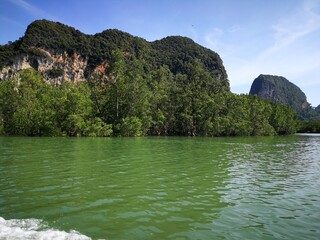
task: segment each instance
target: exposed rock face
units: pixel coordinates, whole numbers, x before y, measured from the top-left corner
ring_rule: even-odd
[[[18,77],[18,72],[21,70],[26,69],[31,67],[27,57],[25,56],[21,56],[21,57],[16,59],[13,64],[2,68],[0,72],[0,80],[7,80],[14,79]]]
[[[260,74],[253,82],[249,94],[251,95],[255,95],[261,98],[272,101],[277,103],[289,105],[295,112],[299,113],[310,106],[304,93],[299,87],[289,81],[285,78],[280,76],[266,75]]]
[[[44,76],[45,80],[49,81],[55,84],[60,84],[64,81],[77,82],[85,80],[84,73],[85,69],[87,66],[87,60],[76,53],[70,55],[64,51],[62,54],[53,54],[41,48],[36,48],[39,54],[35,55],[21,55],[17,57],[12,65],[7,66],[3,67],[0,71],[0,80],[9,80],[17,77],[20,70],[26,69],[31,67],[40,72]]]

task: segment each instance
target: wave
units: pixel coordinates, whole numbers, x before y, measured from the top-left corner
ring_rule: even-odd
[[[48,240],[54,239],[61,240],[89,240],[92,239],[74,230],[72,230],[69,232],[62,231],[55,229],[50,228],[46,223],[46,222],[40,219],[14,219],[6,220],[0,216],[0,240],[36,240],[34,239]]]

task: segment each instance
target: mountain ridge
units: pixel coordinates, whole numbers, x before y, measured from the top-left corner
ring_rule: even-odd
[[[187,65],[191,63],[196,58],[201,61],[210,74],[218,76],[224,86],[229,89],[229,83],[226,71],[223,65],[222,60],[217,53],[196,43],[191,39],[179,36],[171,36],[151,42],[149,42],[144,39],[116,29],[108,29],[92,35],[85,34],[74,28],[58,22],[54,22],[46,20],[36,20],[28,26],[24,36],[18,40],[8,45],[0,46],[0,70],[15,63],[20,56],[20,62],[28,62],[31,67],[38,65],[48,56],[41,54],[45,51],[56,57],[70,58],[71,62],[75,61],[72,58],[74,52],[87,62],[79,64],[85,67],[81,71],[85,72],[78,80],[90,77],[96,67],[111,60],[112,51],[119,49],[138,58],[144,58],[145,60],[158,67],[163,65],[167,65],[173,73],[185,73]],[[63,68],[64,76],[67,80],[74,78],[67,74],[68,70],[59,63],[55,63],[53,58],[48,60],[53,62],[47,69],[42,71],[47,80],[58,81],[62,79],[54,78],[49,73],[55,68]],[[4,79],[9,78],[8,69],[6,74],[2,71],[0,78]],[[12,71],[20,70],[17,65]]]

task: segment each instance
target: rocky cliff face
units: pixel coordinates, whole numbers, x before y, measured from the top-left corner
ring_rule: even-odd
[[[18,77],[18,72],[21,70],[26,69],[31,67],[31,66],[27,57],[28,56],[19,56],[21,57],[17,57],[14,59],[14,63],[11,65],[6,66],[1,69],[0,74],[0,80],[7,80],[14,79]]]
[[[310,105],[307,101],[306,95],[304,93],[299,87],[289,81],[285,78],[280,76],[266,75],[260,74],[253,82],[249,94],[251,95],[255,95],[261,98],[272,101],[277,103],[289,105],[295,112],[299,114],[310,107]]]
[[[40,48],[33,48],[33,51],[37,51],[38,54],[34,55],[28,54],[23,54],[18,56],[13,60],[13,64],[3,67],[0,71],[0,80],[9,80],[17,77],[20,70],[29,68],[33,68],[39,72],[43,75],[45,80],[49,81],[55,84],[59,84],[63,81],[77,82],[85,80],[84,72],[87,66],[87,59],[83,57],[76,53],[70,55],[66,52],[59,54],[54,54],[50,52]]]

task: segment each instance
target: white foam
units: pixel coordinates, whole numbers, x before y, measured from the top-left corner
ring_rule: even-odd
[[[92,239],[76,231],[72,230],[70,232],[60,231],[55,229],[49,228],[47,224],[43,221],[38,219],[16,219],[6,220],[0,216],[0,240],[33,240],[37,239],[42,240],[49,240],[53,239],[62,240],[89,240]]]

